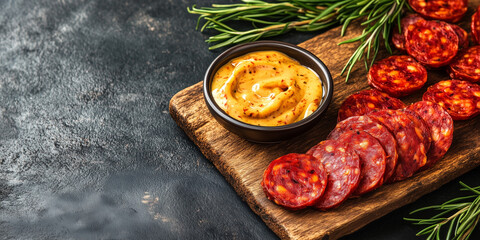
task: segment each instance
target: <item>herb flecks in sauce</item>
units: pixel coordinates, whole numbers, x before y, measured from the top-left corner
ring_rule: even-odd
[[[268,126],[278,126],[293,123],[301,120],[312,114],[318,107],[322,98],[322,83],[316,73],[280,52],[272,51],[260,51],[247,54],[232,60],[220,68],[215,75],[212,83],[213,95],[216,102],[226,113],[240,121],[253,125]]]

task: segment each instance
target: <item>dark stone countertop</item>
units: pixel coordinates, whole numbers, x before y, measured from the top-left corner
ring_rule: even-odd
[[[222,3],[239,2],[235,0],[86,1],[82,0],[40,1],[0,0],[0,239],[277,239],[276,235],[255,215],[171,118],[168,112],[169,99],[177,92],[200,81],[207,67],[220,51],[207,51],[206,35],[194,30],[197,16],[189,15],[186,9],[196,3],[206,6],[213,2]],[[402,220],[413,209],[444,201],[458,195],[458,179],[473,185],[480,184],[480,168],[469,173],[411,204],[397,210],[344,239],[414,239],[418,228]],[[319,33],[296,33],[274,39],[298,44]],[[480,238],[479,231],[471,239]]]

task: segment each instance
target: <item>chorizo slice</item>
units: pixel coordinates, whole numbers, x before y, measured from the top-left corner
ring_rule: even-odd
[[[418,137],[423,143],[425,148],[425,152],[428,152],[430,148],[431,144],[431,139],[430,130],[428,126],[424,120],[415,112],[409,109],[403,109],[399,110],[402,111],[411,119],[415,126],[416,133]],[[428,157],[427,160],[428,162]]]
[[[337,140],[344,132],[351,131],[363,131],[369,134],[378,140],[382,146],[386,154],[385,165],[385,172],[383,178],[383,182],[388,182],[390,178],[393,174],[395,170],[397,162],[398,157],[397,148],[397,143],[394,137],[386,127],[379,123],[364,115],[365,116],[356,116],[350,117],[342,121],[337,123],[336,127],[329,133],[328,139]]]
[[[385,171],[386,159],[385,151],[379,141],[369,134],[363,131],[348,131],[340,135],[336,141],[341,145],[349,144],[351,147],[356,152],[360,159],[361,172],[358,186],[351,196],[359,196],[375,189],[382,185]]]
[[[427,80],[427,70],[412,57],[405,55],[394,55],[379,61],[372,65],[368,73],[368,83],[371,87],[395,97],[401,97],[406,96],[422,88]]]
[[[418,21],[426,21],[422,17],[417,14],[409,14],[402,18],[400,23],[401,33],[399,30],[397,25],[393,27],[392,40],[392,42],[396,48],[403,51],[406,50],[405,47],[405,32],[407,31],[407,27],[410,25],[414,24]]]
[[[406,47],[407,53],[413,57],[419,62],[424,65],[434,68],[448,65],[458,52],[458,47],[459,39],[453,28],[447,23],[439,21],[420,21],[408,26],[407,31],[405,36],[406,40]]]
[[[423,96],[423,100],[437,103],[446,110],[453,120],[466,120],[472,118],[480,113],[480,86],[471,82],[458,80],[444,80],[446,81],[441,81],[429,87]]]
[[[477,45],[467,49],[467,50],[463,51],[459,54],[458,54],[454,60],[449,66],[450,77],[453,79],[457,79],[462,80],[473,82],[480,82],[480,46]]]
[[[407,0],[412,9],[424,17],[428,19],[432,19],[445,21],[450,22],[457,22],[464,16],[467,11],[468,7],[468,0]]]
[[[459,44],[458,42],[459,48],[459,50],[468,48],[469,44],[468,38],[468,34],[464,29],[459,26],[455,24],[450,24],[450,25],[453,29],[457,35],[457,36],[459,39]]]
[[[327,174],[321,162],[311,155],[291,153],[278,158],[271,162],[264,172],[261,184],[265,193],[269,199],[273,201],[277,204],[289,209],[296,210],[301,209],[314,204],[323,194],[327,184]]]
[[[346,200],[357,187],[359,183],[361,169],[360,168],[360,160],[358,155],[349,146],[341,145],[336,140],[325,140],[310,149],[306,154],[311,154],[322,163],[323,163],[328,175],[327,187],[324,194],[313,207],[323,210],[331,209],[336,207]]]
[[[475,43],[476,44],[480,44],[480,6],[476,9],[478,10],[472,15],[471,20],[471,26],[472,36]]]
[[[386,109],[401,109],[407,106],[400,100],[396,98],[392,97],[385,93],[372,89],[368,90],[364,90],[351,95],[345,99],[340,108],[338,112],[338,116],[337,121],[341,121],[349,117],[354,116],[359,116],[364,115],[375,110]]]
[[[396,110],[378,110],[367,115],[382,124],[389,129],[396,139],[398,148],[397,150],[399,155],[396,169],[394,174],[391,179],[391,181],[399,181],[407,178],[411,176],[422,167],[425,165],[427,160],[425,147],[422,141],[416,133],[418,130],[413,122],[404,111]]]
[[[435,103],[428,101],[420,101],[411,105],[407,108],[417,113],[426,123],[429,127],[432,141],[432,145],[427,153],[427,162],[424,168],[428,168],[432,166],[446,154],[450,147],[453,139],[453,133],[454,129],[453,120],[449,114],[439,105]]]

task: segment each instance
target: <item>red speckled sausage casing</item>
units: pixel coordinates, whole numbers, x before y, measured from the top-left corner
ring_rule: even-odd
[[[327,182],[327,174],[321,162],[311,155],[291,153],[276,159],[270,163],[264,173],[261,184],[265,193],[269,199],[273,201],[277,204],[293,210],[301,209],[312,205],[323,195]]]
[[[324,194],[314,206],[319,209],[326,210],[336,207],[346,200],[357,187],[360,179],[360,160],[358,155],[354,151],[354,150],[347,146],[342,146],[333,140],[327,140],[321,142],[309,150],[306,154],[311,154],[323,163],[328,174],[328,180],[327,187]]]
[[[439,67],[448,65],[458,52],[458,47],[459,39],[456,33],[450,25],[444,22],[438,21],[420,21],[408,26],[406,34],[406,49],[409,54],[422,64],[431,67]]]
[[[378,140],[384,149],[386,154],[385,167],[384,182],[388,182],[390,178],[393,174],[395,170],[397,162],[398,156],[397,149],[397,145],[396,141],[394,137],[386,127],[379,123],[373,120],[367,116],[353,116],[342,121],[338,122],[334,130],[329,134],[328,139],[337,140],[345,131],[364,131],[371,135]]]
[[[454,129],[453,120],[449,114],[439,105],[435,103],[428,101],[420,101],[408,106],[408,109],[414,111],[425,121],[428,126],[430,130],[432,140],[432,144],[427,154],[427,163],[423,168],[428,168],[435,164],[437,161],[443,157],[450,147],[453,139],[453,131]]]
[[[385,163],[386,155],[384,150],[379,141],[369,134],[363,131],[346,131],[336,140],[339,145],[344,145],[349,144],[355,151],[358,155],[360,159],[361,169],[360,178],[358,186],[352,194],[354,196],[359,196],[375,189],[382,185],[385,171]]]
[[[409,0],[408,2],[412,9],[424,17],[428,19],[442,20],[449,22],[456,22],[460,20],[464,16],[467,11],[468,5],[468,0]]]
[[[354,116],[359,116],[364,115],[371,112],[375,110],[386,109],[401,109],[407,106],[400,100],[396,98],[392,97],[385,93],[380,92],[374,89],[364,90],[351,95],[346,99],[345,99],[340,108],[338,113],[338,117],[337,121],[341,121],[349,117]]]
[[[464,120],[472,118],[480,113],[480,86],[471,82],[456,80],[444,80],[446,81],[441,81],[429,87],[423,96],[423,100],[437,103],[446,110],[453,120]]]
[[[458,54],[454,60],[449,67],[450,72],[450,76],[452,79],[456,79],[468,81],[473,82],[480,82],[480,46],[474,46],[467,49]]]
[[[368,83],[370,86],[388,94],[394,97],[399,97],[406,96],[423,87],[427,80],[427,70],[412,57],[404,55],[395,55],[381,60],[373,64],[368,73]]]
[[[407,178],[413,175],[418,170],[426,164],[426,151],[422,140],[418,137],[417,132],[422,130],[417,130],[415,125],[405,112],[398,110],[378,110],[367,115],[382,124],[389,129],[395,137],[398,145],[398,152],[399,156],[395,173],[392,179],[394,181],[399,181]]]

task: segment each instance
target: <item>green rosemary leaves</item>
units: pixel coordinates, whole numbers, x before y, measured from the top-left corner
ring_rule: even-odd
[[[381,40],[385,41],[384,45],[389,52],[391,51],[388,41],[391,28],[399,23],[402,10],[407,0],[284,0],[268,1],[254,0],[242,0],[242,3],[234,4],[215,4],[210,7],[204,7],[198,8],[194,6],[188,10],[189,14],[200,14],[197,25],[198,30],[202,21],[205,21],[201,27],[201,31],[208,29],[214,29],[218,34],[208,38],[207,42],[212,44],[209,49],[215,49],[234,44],[255,41],[259,39],[280,35],[290,30],[305,31],[315,31],[328,28],[337,25],[343,24],[342,31],[342,36],[352,21],[364,27],[363,34],[338,44],[360,42],[358,47],[344,67],[342,73],[347,72],[346,81],[354,65],[364,57],[365,65],[367,69],[373,64],[381,45]],[[232,27],[237,22],[251,22],[251,28],[244,30],[239,30]]]
[[[468,191],[472,193],[472,195],[456,198],[448,201],[440,205],[431,206],[418,209],[410,213],[411,214],[427,210],[434,210],[440,212],[433,217],[426,219],[403,218],[408,221],[412,221],[417,225],[427,225],[424,229],[417,233],[417,236],[427,235],[427,240],[439,239],[466,240],[468,239],[480,220],[480,186],[473,188],[461,182],[459,183],[463,186],[462,191]],[[447,235],[442,237],[442,233]]]

